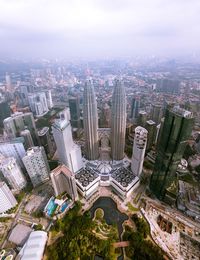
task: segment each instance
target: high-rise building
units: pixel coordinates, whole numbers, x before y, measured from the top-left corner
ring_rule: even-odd
[[[24,144],[26,149],[27,149],[34,146],[33,140],[30,132],[28,129],[26,129],[20,132],[20,136],[24,138],[25,144]]]
[[[49,131],[49,127],[44,127],[38,131],[38,135],[40,142],[40,143],[44,148],[47,155],[52,156],[55,152],[56,148],[55,150],[55,143],[52,141],[51,136]]]
[[[147,151],[151,149],[155,141],[156,133],[156,123],[152,120],[148,120],[147,122],[146,120],[146,124],[145,128],[147,129],[148,133],[147,144],[146,149]]]
[[[77,95],[76,97],[70,97],[69,101],[69,105],[71,118],[71,123],[72,127],[76,128],[80,128],[81,123],[80,122],[80,99]]]
[[[6,74],[5,78],[6,82],[6,90],[10,92],[12,91],[12,84],[10,75],[7,73]]]
[[[159,104],[152,104],[151,111],[151,120],[152,120],[157,124],[159,124],[162,117],[162,106]]]
[[[48,108],[51,109],[53,107],[53,103],[52,98],[51,90],[45,90],[45,92],[47,103]]]
[[[125,140],[126,128],[126,97],[124,85],[118,80],[116,80],[114,89],[112,97],[111,128],[111,155],[113,160],[122,160],[124,157]]]
[[[141,110],[142,111],[139,111],[138,119],[137,122],[138,126],[145,127],[147,119],[147,113],[145,111]]]
[[[164,200],[169,200],[168,195],[169,192],[174,185],[174,182],[176,178],[176,171],[182,157],[188,140],[191,134],[192,129],[194,120],[192,113],[179,107],[175,106],[174,108],[168,108],[166,111],[165,118],[163,126],[163,130],[161,132],[161,137],[158,146],[157,155],[154,170],[152,176],[151,175],[150,187],[152,191],[159,199]]]
[[[20,137],[15,139],[11,140],[13,141],[0,142],[0,153],[7,157],[14,157],[17,161],[18,165],[22,168],[24,168],[24,163],[23,165],[22,159],[25,155],[26,152],[25,151],[24,145]]]
[[[21,131],[26,130],[24,129],[29,129],[30,132],[34,143],[37,144],[38,138],[35,123],[34,119],[33,114],[29,112],[25,113],[19,112],[17,112],[13,114],[12,113],[11,117],[6,118],[3,123],[4,123],[4,129],[8,137],[13,138],[20,136]]]
[[[143,165],[145,153],[147,141],[147,137],[148,131],[144,128],[139,126],[135,128],[135,133],[133,147],[132,160],[131,167],[132,171],[136,176],[140,177],[142,172]]]
[[[5,119],[10,116],[11,112],[10,113],[10,108],[8,104],[9,103],[3,100],[0,100],[0,112],[1,110],[0,117],[0,127],[3,127],[3,123],[4,119]]]
[[[36,116],[41,116],[45,114],[49,111],[47,99],[45,92],[38,92],[36,93],[32,93],[28,95],[28,99],[31,110]]]
[[[98,135],[97,131],[98,125],[98,123],[97,104],[96,97],[94,91],[93,85],[91,81],[92,80],[88,80],[85,85],[84,91],[83,104],[83,121],[84,125],[85,141],[86,155],[87,159],[92,160],[97,160],[99,157]]]
[[[16,159],[13,157],[11,157],[7,158],[1,155],[0,160],[0,170],[2,173],[5,179],[8,183],[11,189],[12,189],[17,192],[25,188],[27,182],[25,178],[21,169],[17,163]]]
[[[5,182],[0,182],[0,214],[3,213],[4,213],[8,210],[16,206],[17,205],[17,201],[13,195],[11,191]]]
[[[69,167],[69,168],[72,172],[76,172],[80,170],[83,166],[81,151],[80,147],[76,144],[74,142],[72,136],[72,131],[70,123],[70,121],[64,117],[66,117],[66,115],[61,113],[60,115],[60,119],[55,120],[54,124],[52,126],[53,134],[56,145],[57,146],[58,156],[61,163],[64,164]]]
[[[43,147],[32,147],[27,150],[26,154],[23,158],[23,162],[33,185],[35,187],[49,180],[49,173],[50,171],[49,166],[45,152]]]
[[[67,192],[73,200],[78,200],[78,195],[75,178],[72,172],[64,165],[60,165],[52,171],[51,170],[51,174],[50,174],[54,190],[55,194],[56,197],[64,192]]]
[[[140,107],[140,101],[139,97],[135,97],[132,99],[131,112],[131,117],[133,121],[133,123],[136,123],[137,121],[138,116]]]

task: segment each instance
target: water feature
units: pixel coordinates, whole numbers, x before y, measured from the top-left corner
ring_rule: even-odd
[[[121,235],[123,231],[123,227],[122,225],[124,221],[128,219],[128,217],[126,214],[122,213],[118,210],[117,205],[111,198],[107,197],[99,197],[101,198],[97,199],[91,208],[90,211],[92,218],[94,217],[95,210],[98,208],[100,208],[104,210],[104,217],[106,221],[106,223],[110,225],[115,223],[117,224],[120,241],[121,241]],[[118,260],[122,260],[123,259],[123,255],[122,254],[119,258],[118,256]]]

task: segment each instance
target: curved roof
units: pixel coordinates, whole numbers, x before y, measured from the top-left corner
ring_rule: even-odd
[[[20,259],[23,260],[41,260],[43,257],[43,255],[47,239],[47,233],[43,231],[32,231],[27,241],[24,246],[21,250],[19,254]]]

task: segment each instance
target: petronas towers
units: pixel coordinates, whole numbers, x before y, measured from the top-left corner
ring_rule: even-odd
[[[98,131],[97,133],[98,125],[98,121],[97,104],[96,97],[95,95],[93,86],[91,81],[90,80],[86,82],[84,90],[83,101],[83,118],[86,146],[86,156],[88,160],[97,160],[99,156],[98,137]]]
[[[112,98],[112,107],[111,130],[111,154],[112,160],[122,160],[124,157],[125,140],[126,122],[126,98],[124,86],[122,84],[119,80],[116,80]],[[91,81],[87,81],[84,90],[83,113],[83,119],[85,136],[86,150],[86,156],[88,160],[97,160],[99,157],[99,152],[98,127],[98,122],[97,103],[95,94],[93,86]]]
[[[112,102],[111,123],[111,155],[113,160],[122,160],[124,157],[125,140],[126,122],[126,98],[124,86],[123,87],[122,83],[118,80],[115,81],[115,86],[112,98]]]

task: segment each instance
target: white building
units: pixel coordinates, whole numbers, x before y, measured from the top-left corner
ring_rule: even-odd
[[[27,182],[23,174],[21,169],[17,163],[16,159],[13,157],[5,158],[7,157],[1,156],[0,161],[0,170],[7,181],[11,188],[12,189],[17,192],[21,190],[26,187]]]
[[[6,157],[14,157],[17,161],[18,165],[22,168],[24,168],[24,163],[23,165],[22,158],[25,156],[26,152],[23,143],[19,140],[15,140],[8,142],[4,142],[0,143],[0,153],[4,155]]]
[[[138,126],[137,128],[136,126],[135,133],[133,147],[132,160],[131,167],[132,171],[136,176],[140,177],[140,176],[142,172],[143,164],[145,153],[146,146],[147,142],[147,137],[148,131],[144,128],[140,126]]]
[[[67,192],[73,200],[78,200],[78,195],[75,178],[72,172],[64,165],[60,165],[52,171],[50,175],[51,177],[52,182],[55,194],[56,197],[64,192]]]
[[[80,170],[83,166],[81,151],[80,147],[73,142],[71,125],[70,124],[69,120],[66,118],[65,114],[61,113],[60,115],[60,119],[56,120],[52,127],[54,139],[56,143],[58,153],[59,161],[69,167],[70,170],[75,173],[76,172]]]
[[[45,114],[49,111],[47,100],[45,92],[40,92],[36,93],[32,93],[28,95],[28,99],[31,110],[34,113],[38,116],[41,116]]]
[[[43,258],[45,248],[48,237],[46,232],[42,231],[32,231],[28,239],[23,247],[20,251],[16,259],[25,260],[42,260]]]
[[[49,175],[50,171],[46,155],[43,147],[33,147],[28,149],[26,154],[23,159],[23,162],[27,171],[28,174],[34,187],[39,185],[49,180]]]
[[[52,98],[51,90],[46,90],[45,93],[47,101],[48,108],[51,109],[53,107],[53,103]]]
[[[0,214],[3,213],[4,213],[8,210],[16,206],[17,205],[17,201],[13,195],[11,191],[5,182],[0,182]]]

